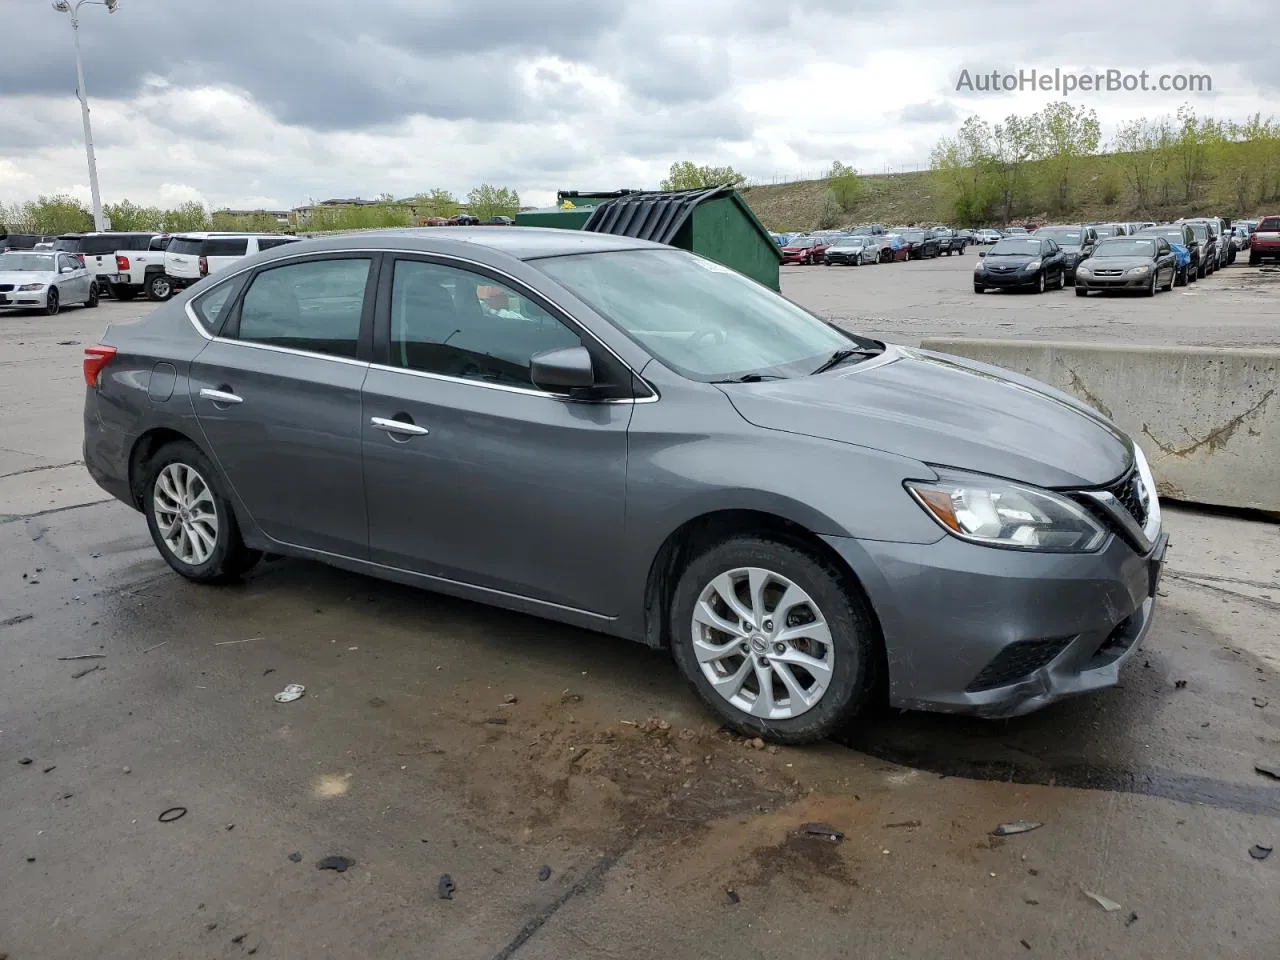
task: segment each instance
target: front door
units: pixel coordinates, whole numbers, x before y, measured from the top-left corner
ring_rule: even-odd
[[[372,321],[373,284],[368,281],[375,261],[369,256],[328,255],[257,271],[223,327],[220,337],[208,343],[191,365],[191,399],[206,440],[225,477],[263,532],[280,542],[361,559],[367,557],[367,521],[364,506],[360,448],[361,391],[369,366],[361,356],[361,334]],[[213,297],[224,289],[216,286],[204,296]]]
[[[529,295],[463,266],[407,257],[386,264],[377,320],[381,354],[365,382],[362,424],[366,500],[369,519],[370,559],[387,565],[602,615],[617,614],[623,544],[628,425],[633,408],[629,398],[578,400],[541,391],[530,380],[530,358],[543,351],[577,345],[588,338]]]
[[[90,285],[93,281],[91,273],[74,258],[65,254],[59,254],[58,258],[60,299],[64,303],[76,303],[87,302]],[[63,269],[70,272],[63,274]]]

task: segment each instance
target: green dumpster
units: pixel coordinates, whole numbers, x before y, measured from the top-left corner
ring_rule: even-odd
[[[738,193],[729,186],[671,192],[634,192],[609,200],[595,207],[581,229],[656,241],[688,250],[729,267],[775,290],[779,290],[780,250],[770,234]]]
[[[582,229],[596,208],[605,202],[637,192],[632,190],[620,190],[609,192],[574,191],[558,191],[555,206],[520,212],[515,217],[516,225],[570,229]]]

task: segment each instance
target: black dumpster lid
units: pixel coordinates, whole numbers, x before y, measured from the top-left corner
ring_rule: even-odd
[[[596,208],[584,226],[583,230],[670,244],[698,204],[714,199],[732,196],[735,192],[732,187],[723,186],[680,191],[636,193],[614,199]]]

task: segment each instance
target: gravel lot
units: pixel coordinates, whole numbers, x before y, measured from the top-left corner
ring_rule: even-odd
[[[1012,722],[984,723],[921,715],[876,717],[842,742],[805,749],[756,750],[716,729],[663,656],[617,641],[297,561],[270,562],[237,588],[202,588],[180,581],[157,557],[141,517],[95,488],[80,465],[80,346],[149,304],[105,304],[51,318],[0,313],[0,872],[0,957],[19,960],[97,957],[524,958],[966,957],[1275,958],[1280,855],[1255,861],[1248,850],[1280,835],[1280,784],[1253,772],[1257,758],[1280,760],[1280,546],[1275,525],[1172,510],[1173,548],[1158,622],[1120,687]],[[1276,277],[1238,266],[1189,290],[1147,301],[971,293],[969,257],[869,268],[786,268],[785,292],[817,310],[902,343],[935,333],[1173,342],[1277,343]],[[846,835],[838,845],[793,836],[806,821],[827,821]],[[1041,820],[1043,828],[1004,840],[988,835],[999,822]],[[308,687],[297,703],[276,705],[271,696],[291,681]],[[344,874],[316,869],[329,854],[356,861]],[[437,897],[443,873],[457,885],[452,901]],[[188,812],[170,824],[156,819],[172,806]],[[1106,912],[1084,890],[1122,905]]]

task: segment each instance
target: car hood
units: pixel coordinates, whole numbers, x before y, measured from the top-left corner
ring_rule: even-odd
[[[983,264],[988,267],[1021,267],[1033,260],[1042,259],[1042,255],[1020,254],[1009,254],[989,255],[981,259]]]
[[[1131,467],[1132,455],[1129,439],[1103,417],[1067,395],[1014,373],[957,357],[890,346],[881,357],[814,376],[747,384],[727,384],[721,386],[741,416],[755,426],[868,447],[927,463],[1013,479],[1038,486],[1062,488],[1099,486],[1111,482]]]
[[[1094,270],[1101,269],[1117,269],[1126,270],[1140,266],[1153,266],[1154,262],[1152,258],[1128,256],[1122,257],[1100,257],[1095,255],[1087,261],[1087,266]]]
[[[0,271],[0,283],[7,284],[21,285],[33,283],[49,284],[56,278],[57,274],[50,272],[26,271]]]

